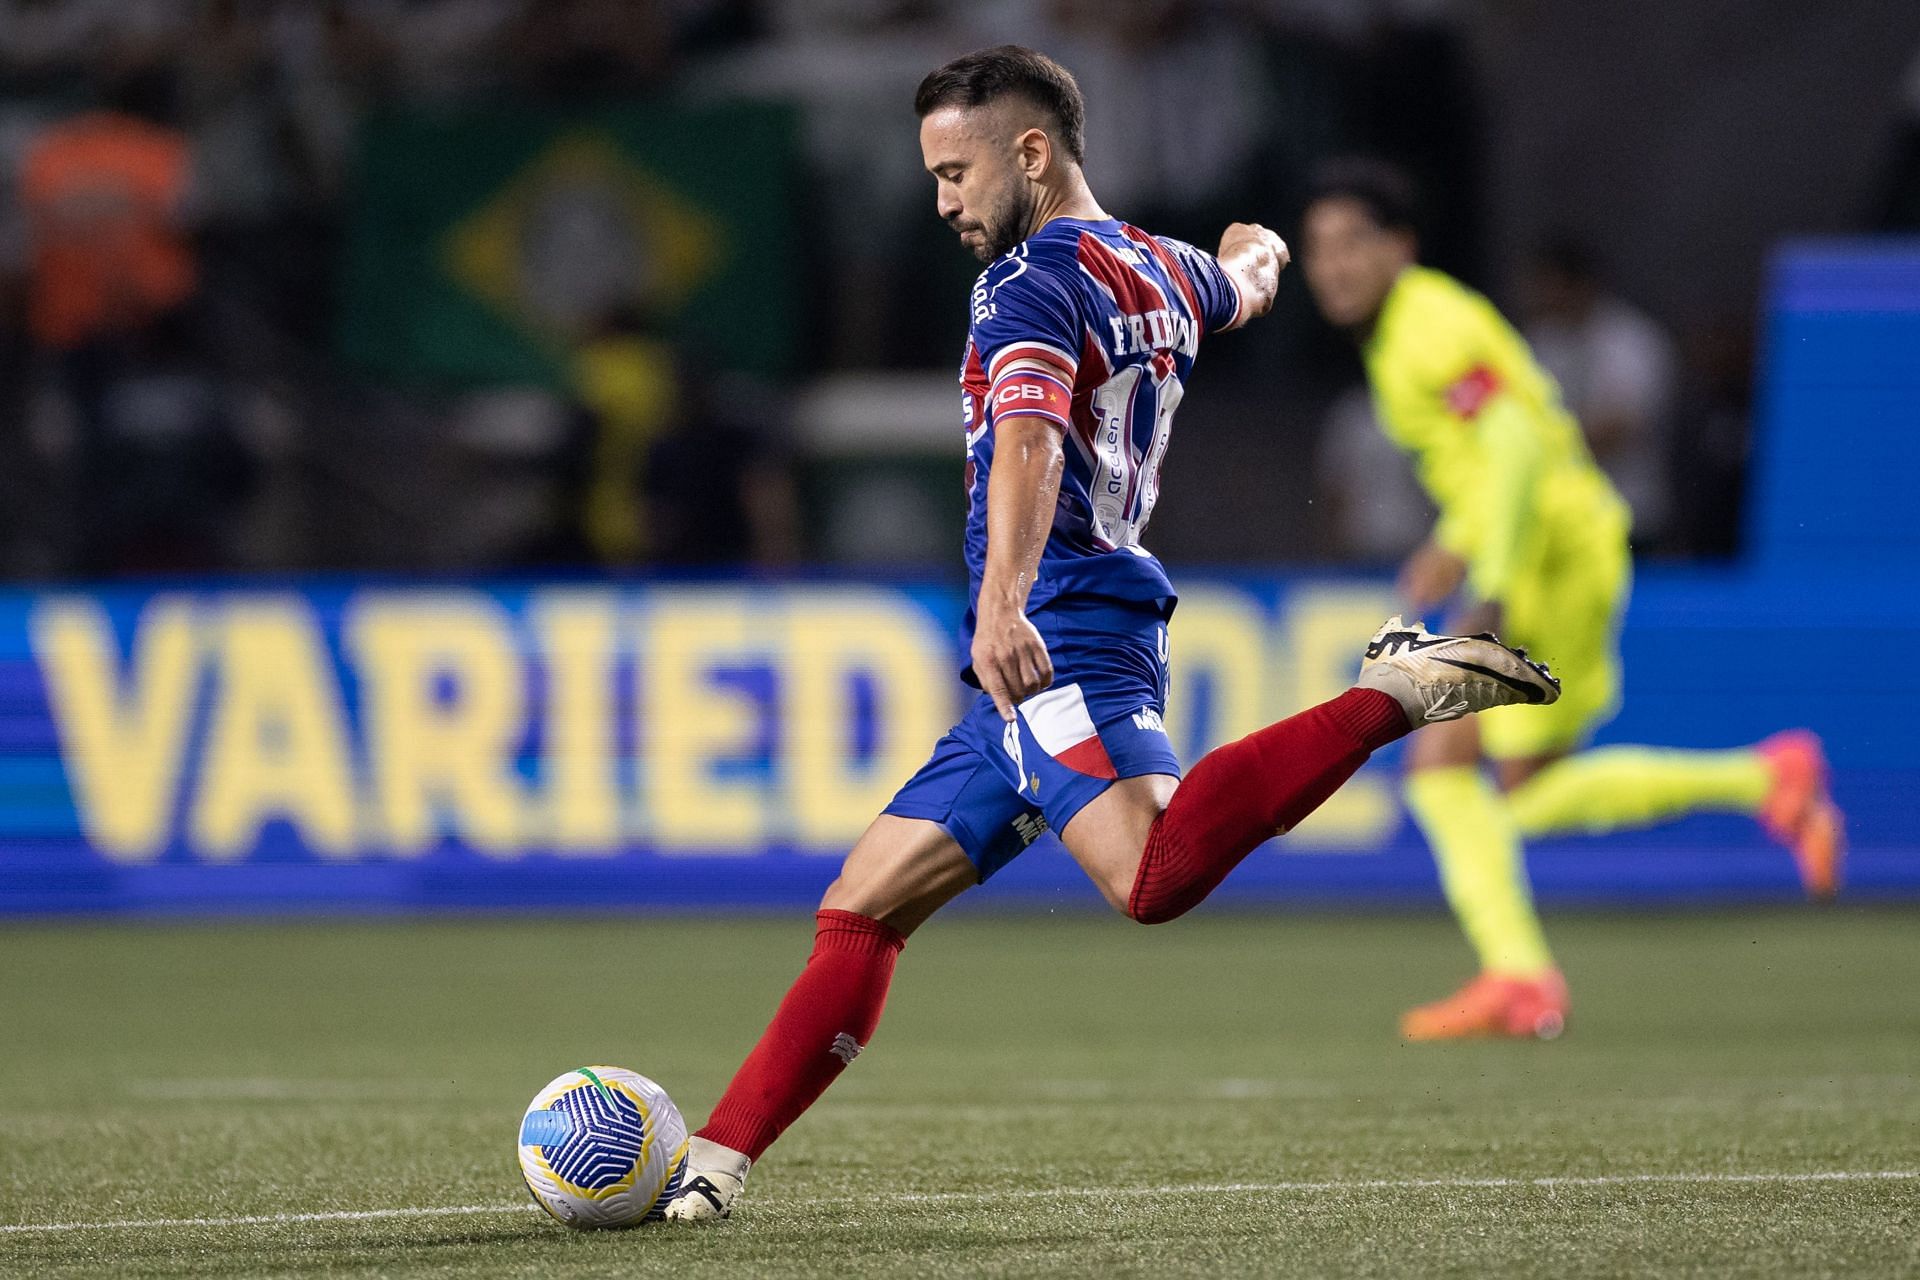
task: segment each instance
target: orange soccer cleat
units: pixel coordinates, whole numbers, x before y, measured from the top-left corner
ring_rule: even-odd
[[[1830,794],[1827,764],[1819,737],[1804,729],[1778,733],[1760,743],[1758,749],[1772,773],[1772,784],[1758,817],[1768,834],[1791,851],[1807,895],[1819,901],[1834,897],[1842,882],[1845,847],[1844,817]]]
[[[1569,1000],[1566,983],[1559,972],[1552,970],[1532,979],[1483,972],[1449,997],[1410,1010],[1401,1019],[1401,1032],[1410,1042],[1483,1037],[1554,1039],[1564,1031]]]

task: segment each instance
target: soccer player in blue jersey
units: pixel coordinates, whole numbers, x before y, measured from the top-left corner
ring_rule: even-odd
[[[980,691],[967,712],[855,845],[820,906],[813,955],[690,1147],[687,1186],[666,1214],[683,1222],[727,1217],[757,1159],[863,1049],[877,1025],[898,953],[909,935],[947,901],[989,877],[1050,828],[1114,907],[1143,924],[1171,920],[1201,902],[1252,849],[1309,814],[1378,748],[1418,727],[1506,704],[1554,702],[1559,686],[1544,670],[1489,637],[1443,637],[1393,619],[1369,644],[1355,689],[1205,755],[1184,779],[1161,723],[1167,695],[1167,622],[1177,598],[1163,567],[1139,542],[1155,503],[1173,418],[1202,340],[1267,313],[1289,254],[1279,238],[1259,225],[1230,225],[1215,255],[1110,218],[1082,176],[1084,104],[1072,76],[1047,56],[1005,45],[959,58],[927,76],[915,97],[925,166],[936,182],[936,210],[987,268],[974,286],[960,387],[966,449],[969,658],[961,678]]]

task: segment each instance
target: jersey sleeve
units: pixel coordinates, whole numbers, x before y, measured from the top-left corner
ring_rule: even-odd
[[[979,279],[974,289],[971,335],[988,380],[987,409],[992,420],[1016,414],[1044,418],[1064,430],[1069,427],[1073,383],[1077,373],[1083,327],[1073,292],[1053,270],[1024,256],[1011,256],[994,263]]]
[[[1184,241],[1162,236],[1155,238],[1172,256],[1176,265],[1191,285],[1198,300],[1201,320],[1207,332],[1216,332],[1232,325],[1240,316],[1241,298],[1237,285],[1215,256]]]

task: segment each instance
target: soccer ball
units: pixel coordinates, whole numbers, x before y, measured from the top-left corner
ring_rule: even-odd
[[[688,1137],[685,1121],[667,1093],[652,1080],[624,1068],[597,1066],[571,1070],[549,1083],[534,1097],[521,1122],[518,1152],[523,1177],[535,1201],[563,1225],[580,1229],[618,1228],[658,1219],[680,1189],[687,1161]]]

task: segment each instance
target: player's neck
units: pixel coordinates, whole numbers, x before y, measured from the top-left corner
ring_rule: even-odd
[[[1076,173],[1073,181],[1057,189],[1043,189],[1035,204],[1028,235],[1032,235],[1052,221],[1062,218],[1102,222],[1110,217],[1096,201],[1084,180]]]

